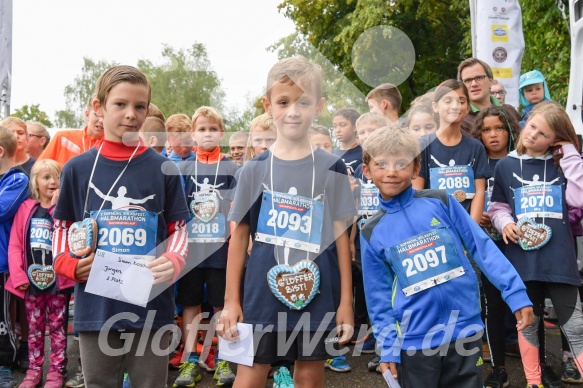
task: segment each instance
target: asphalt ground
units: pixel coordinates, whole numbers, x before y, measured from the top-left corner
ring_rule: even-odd
[[[358,356],[352,356],[352,352],[347,353],[347,360],[351,366],[351,371],[344,373],[334,372],[328,369],[325,370],[326,387],[337,388],[357,388],[386,387],[384,380],[379,373],[368,371],[367,364],[373,355],[367,354],[362,354]],[[559,330],[556,326],[555,328],[548,328],[546,332],[547,338],[547,361],[555,367],[553,369],[559,377],[561,374],[561,343]],[[506,367],[509,377],[510,387],[526,387],[526,382],[520,358],[506,356]],[[203,372],[203,380],[195,386],[198,387],[214,387],[214,381],[210,373]],[[178,374],[176,371],[170,371],[169,376],[169,388]],[[485,378],[491,365],[490,363],[484,362],[484,378]],[[579,385],[570,385],[566,384],[566,387],[573,388],[577,387],[583,388],[583,384]],[[273,380],[268,380],[266,387],[272,388]]]
[[[373,355],[365,354],[353,356],[351,351],[346,357],[353,370],[346,373],[338,373],[325,369],[326,387],[357,388],[381,387],[385,386],[381,374],[367,371],[367,363]],[[547,329],[546,333],[547,343],[547,358],[549,363],[554,365],[554,370],[557,375],[561,375],[560,350],[561,344],[559,330],[557,327]],[[526,387],[526,382],[520,358],[506,356],[506,367],[509,377],[510,387]],[[79,343],[73,339],[73,335],[68,335],[68,373],[71,377],[76,371],[79,355]],[[195,385],[200,388],[215,386],[212,374],[202,371],[203,377],[201,382]],[[170,388],[178,375],[178,370],[169,369],[168,382]],[[48,352],[50,348],[48,337],[45,348],[45,373],[48,366]],[[19,383],[24,377],[24,373],[16,370],[12,373]],[[484,366],[484,376],[486,376],[490,364],[486,362]],[[268,379],[266,387],[272,387],[273,381]],[[583,385],[566,385],[566,387],[583,387]]]

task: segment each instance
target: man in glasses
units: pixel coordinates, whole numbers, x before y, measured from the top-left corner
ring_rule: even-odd
[[[26,123],[29,138],[28,143],[26,149],[27,154],[32,158],[37,159],[45,148],[46,148],[50,140],[50,135],[44,125],[40,123],[31,121]]]
[[[491,90],[493,83],[493,74],[489,65],[483,61],[476,58],[468,58],[461,62],[458,67],[457,79],[464,83],[468,90],[469,94],[471,110],[460,125],[467,135],[472,133],[477,115],[480,111],[494,105],[502,105],[501,101],[495,97],[491,95]]]
[[[505,97],[507,92],[506,91],[503,84],[497,80],[495,78],[492,82],[492,85],[490,89],[490,95],[495,98],[499,100],[502,104],[505,104]]]

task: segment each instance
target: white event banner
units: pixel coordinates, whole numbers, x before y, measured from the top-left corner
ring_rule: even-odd
[[[140,306],[145,307],[148,301],[152,287],[154,278],[150,269],[146,267],[146,262],[142,256],[137,255],[134,257],[127,255],[121,255],[98,249],[95,253],[95,258],[86,285],[85,291],[89,293],[121,301]]]
[[[12,69],[12,28],[13,24],[12,20],[13,10],[13,0],[1,0],[0,3],[0,119],[10,114],[9,110],[11,97]]]
[[[475,57],[489,64],[492,69],[494,78],[503,84],[507,92],[506,103],[515,107],[519,107],[519,97],[518,93],[519,79],[521,72],[521,64],[525,47],[522,25],[522,12],[518,0],[470,0],[473,52]]]

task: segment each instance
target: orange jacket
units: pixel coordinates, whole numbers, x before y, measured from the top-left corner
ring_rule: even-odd
[[[82,130],[76,129],[66,130],[62,130],[56,133],[49,143],[46,148],[41,154],[37,160],[50,159],[57,161],[62,166],[70,159],[88,150],[100,142],[102,140],[87,135],[87,126]]]

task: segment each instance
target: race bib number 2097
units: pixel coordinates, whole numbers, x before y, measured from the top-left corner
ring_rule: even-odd
[[[444,227],[417,235],[387,250],[386,254],[392,269],[395,273],[405,295],[409,296],[461,276],[465,273],[452,238]]]

